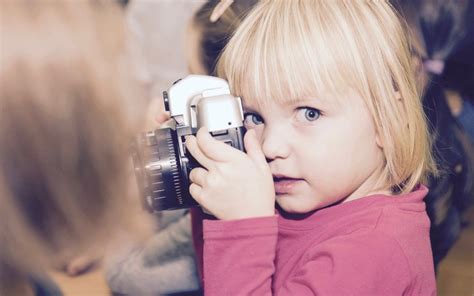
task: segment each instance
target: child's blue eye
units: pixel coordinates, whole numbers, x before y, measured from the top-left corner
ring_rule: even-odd
[[[316,120],[320,117],[321,113],[318,109],[313,108],[309,107],[301,107],[300,109],[299,107],[296,116],[298,121],[307,121],[311,122]]]
[[[263,124],[263,118],[259,115],[255,113],[245,113],[244,116],[244,125],[247,127],[251,127],[257,125]]]

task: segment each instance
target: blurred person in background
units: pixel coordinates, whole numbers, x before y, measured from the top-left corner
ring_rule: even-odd
[[[45,275],[47,270],[91,248],[99,248],[121,231],[145,237],[148,232],[148,221],[141,215],[128,152],[130,137],[142,128],[138,115],[144,110],[136,100],[144,93],[137,87],[129,69],[130,61],[127,54],[123,11],[110,1],[61,1],[35,2],[16,0],[0,2],[1,20],[0,33],[2,40],[0,47],[0,190],[0,295],[60,295],[60,291]]]
[[[442,175],[429,180],[430,191],[426,199],[427,211],[431,221],[430,235],[435,266],[444,258],[457,239],[464,224],[462,215],[473,202],[474,194],[474,153],[473,138],[469,138],[468,131],[474,128],[472,103],[474,98],[473,92],[474,72],[474,2],[467,0],[397,0],[392,2],[406,19],[412,34],[412,47],[414,63],[417,67],[420,87],[424,89],[423,103],[425,112],[431,127],[431,133],[434,139],[434,153]]]
[[[145,86],[149,93],[147,129],[156,128],[155,115],[163,110],[162,92],[167,89],[178,79],[187,75],[187,64],[185,58],[185,38],[186,26],[196,9],[206,1],[204,0],[158,1],[151,1],[129,0],[126,7],[127,24],[131,32],[130,46],[141,59],[136,68],[137,75],[141,84]]]

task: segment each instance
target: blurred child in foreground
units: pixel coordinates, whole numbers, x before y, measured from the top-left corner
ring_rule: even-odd
[[[1,1],[1,15],[0,112],[0,215],[2,219],[0,227],[0,290],[2,295],[58,295],[57,289],[48,289],[37,280],[45,277],[45,270],[89,249],[102,246],[120,231],[147,234],[147,221],[136,214],[140,211],[138,201],[130,196],[136,196],[128,153],[130,137],[141,128],[138,116],[140,108],[134,100],[142,95],[130,75],[123,16],[115,2],[101,1],[59,2]]]

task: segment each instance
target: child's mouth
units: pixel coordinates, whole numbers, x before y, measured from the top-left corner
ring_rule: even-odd
[[[277,195],[288,194],[293,190],[293,188],[303,181],[303,179],[298,178],[294,178],[283,176],[273,176],[275,192]]]

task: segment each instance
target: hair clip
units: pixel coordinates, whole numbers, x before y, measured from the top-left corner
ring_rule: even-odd
[[[433,59],[428,59],[423,62],[424,69],[425,67],[426,72],[437,75],[441,75],[443,73],[445,65],[445,63],[443,60]]]
[[[221,0],[214,8],[210,17],[210,22],[213,23],[217,21],[220,18],[227,8],[231,7],[229,6],[235,1],[233,0]]]

